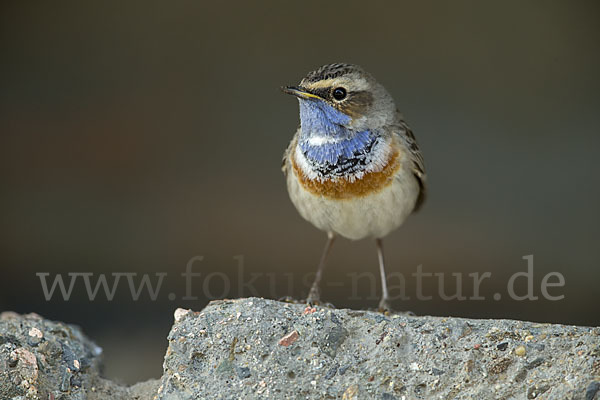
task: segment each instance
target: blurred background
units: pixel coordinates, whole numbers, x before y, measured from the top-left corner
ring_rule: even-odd
[[[36,313],[78,325],[105,350],[106,376],[130,383],[159,376],[175,307],[203,309],[210,294],[224,293],[223,275],[214,275],[203,291],[203,277],[218,271],[232,280],[228,297],[239,296],[237,256],[243,256],[245,283],[254,272],[264,274],[253,282],[259,296],[305,296],[302,277],[315,269],[326,237],[299,216],[287,197],[280,158],[298,124],[298,102],[280,93],[279,86],[296,83],[309,71],[330,61],[360,64],[388,88],[416,134],[425,157],[429,180],[429,199],[421,211],[385,240],[388,271],[411,275],[420,264],[426,272],[446,272],[448,293],[452,293],[451,273],[493,272],[481,288],[484,301],[441,301],[435,280],[426,281],[424,293],[435,295],[431,301],[418,301],[408,286],[409,301],[395,303],[397,308],[432,315],[516,319],[600,326],[600,188],[598,184],[600,137],[600,7],[598,2],[509,1],[501,2],[222,2],[212,4],[188,1],[27,2],[5,1],[0,6],[0,266],[0,309]],[[102,293],[92,302],[79,282],[69,300],[45,299],[37,273],[64,274],[75,272],[111,273],[168,273],[155,302],[146,293],[134,302],[124,279],[111,302]],[[354,299],[348,273],[370,272],[378,277],[374,243],[338,241],[323,279],[344,282],[341,287],[325,287],[323,298],[339,307],[374,308],[377,299]],[[536,295],[544,275],[555,270],[565,275],[565,287],[551,289],[550,294],[565,294],[562,301],[493,299],[494,292],[506,293],[508,277],[527,268],[523,256],[533,254]],[[182,274],[193,256],[205,257],[194,265],[193,293],[198,300],[181,300],[186,293]],[[359,293],[370,293],[369,283],[361,281]],[[526,291],[526,283],[518,282],[517,293]]]

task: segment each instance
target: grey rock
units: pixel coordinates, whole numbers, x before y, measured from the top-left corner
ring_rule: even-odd
[[[169,337],[169,347],[164,362],[164,371],[157,400],[190,399],[488,399],[585,399],[596,395],[598,389],[595,383],[600,372],[600,332],[595,328],[533,323],[508,320],[471,320],[459,318],[422,317],[402,315],[387,315],[366,311],[340,310],[318,307],[316,312],[305,312],[305,305],[251,298],[211,302],[201,313],[179,309]],[[299,335],[292,343],[279,341],[294,330]],[[240,376],[241,367],[249,373]]]
[[[175,313],[175,322],[168,337],[169,347],[164,360],[164,375],[160,381],[148,381],[127,388],[101,377],[101,350],[74,326],[45,320],[36,315],[0,314],[0,400],[136,400],[338,399],[347,400],[370,399],[560,399],[589,400],[598,399],[600,391],[600,329],[505,320],[471,320],[459,318],[422,317],[404,315],[385,315],[368,311],[338,310],[322,307],[312,310],[300,305],[255,298],[211,302],[202,312],[178,309]]]
[[[237,367],[236,370],[236,372],[239,378],[242,379],[248,378],[251,376],[250,369],[246,367]]]
[[[585,399],[588,400],[593,400],[595,399],[597,394],[600,390],[600,381],[593,381],[588,387],[586,391],[586,395]]]
[[[324,378],[326,379],[330,379],[334,377],[336,374],[338,370],[338,366],[337,364],[335,365],[329,369],[329,371],[325,374]]]
[[[497,348],[498,350],[503,351],[507,349],[508,347],[508,343],[506,342],[504,342],[499,344],[498,343]]]
[[[0,400],[79,400],[114,399],[120,400],[151,399],[157,389],[158,381],[136,385],[130,388],[124,387],[103,379],[100,374],[102,350],[82,334],[80,329],[74,326],[46,320],[35,314],[21,315],[9,312],[0,314]]]

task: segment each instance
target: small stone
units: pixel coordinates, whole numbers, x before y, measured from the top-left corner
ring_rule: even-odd
[[[501,343],[496,346],[498,350],[503,351],[505,351],[506,350],[508,346],[508,342],[504,342],[502,343]]]
[[[249,378],[251,376],[250,369],[247,367],[237,367],[236,370],[237,376],[241,379]]]
[[[329,370],[324,377],[325,379],[329,379],[333,378],[336,374],[338,370],[338,366],[336,365]]]
[[[550,389],[550,385],[542,385],[540,386],[537,385],[530,387],[527,392],[527,399],[531,400],[536,398]]]
[[[418,384],[414,389],[414,392],[417,397],[422,398],[424,397],[425,392],[426,388],[426,384],[424,383],[420,383],[422,384]]]
[[[336,325],[332,328],[331,328],[327,334],[325,334],[324,340],[320,343],[320,347],[323,352],[328,355],[332,358],[335,358],[337,351],[340,346],[345,340],[348,335],[348,331],[340,325]]]
[[[474,364],[474,361],[471,359],[469,359],[465,364],[465,370],[468,374],[469,373],[473,371]]]
[[[224,360],[217,366],[216,371],[218,373],[228,374],[232,372],[233,366],[232,362],[227,359],[225,360]]]
[[[359,386],[355,384],[348,387],[343,394],[342,399],[343,400],[353,400],[357,399],[358,387]]]
[[[538,367],[543,364],[544,360],[544,358],[543,358],[539,357],[541,358],[536,358],[536,359],[530,362],[526,365],[526,369],[533,369]]]
[[[336,313],[330,313],[330,318],[333,323],[337,324],[341,324],[341,322],[335,314]]]
[[[593,373],[600,376],[600,359],[597,359],[592,365],[592,373]]]
[[[488,370],[490,374],[498,374],[502,373],[507,370],[510,365],[512,364],[512,360],[508,358],[503,358],[494,363],[494,364],[490,366]]]
[[[316,308],[314,307],[307,306],[304,310],[302,314],[303,315],[311,314],[316,312]]]
[[[69,369],[65,368],[63,372],[61,384],[59,389],[63,392],[68,392],[70,387],[70,380],[72,375]]]
[[[594,400],[594,399],[596,395],[600,390],[600,381],[595,381],[591,383],[587,386],[585,399],[588,400]]]
[[[43,333],[37,328],[33,327],[29,330],[28,335],[31,337],[35,337],[40,339],[43,338]]]
[[[522,357],[526,355],[526,350],[524,346],[518,346],[514,351],[516,355]]]
[[[521,382],[526,378],[528,373],[527,369],[523,369],[519,371],[519,373],[515,376],[514,381],[517,382]]]
[[[184,316],[188,314],[191,310],[187,309],[179,308],[177,308],[174,313],[174,318],[175,322],[179,322]]]
[[[15,350],[20,362],[23,366],[23,370],[21,373],[25,375],[24,377],[31,380],[35,381],[38,376],[38,369],[37,360],[36,356],[25,348],[19,348]]]
[[[278,343],[279,345],[287,347],[294,343],[298,338],[299,336],[298,331],[294,330],[280,339]]]
[[[77,375],[73,375],[71,378],[71,379],[70,383],[72,387],[81,387],[82,385],[81,377]]]
[[[16,351],[12,351],[9,355],[8,362],[8,366],[11,368],[13,368],[17,366],[19,358],[17,353]]]

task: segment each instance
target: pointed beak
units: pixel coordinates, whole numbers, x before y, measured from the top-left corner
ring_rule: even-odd
[[[320,99],[322,98],[318,96],[307,91],[303,88],[298,86],[289,86],[285,87],[281,87],[281,89],[284,93],[288,94],[293,95],[299,98],[308,99],[314,98],[315,99]]]

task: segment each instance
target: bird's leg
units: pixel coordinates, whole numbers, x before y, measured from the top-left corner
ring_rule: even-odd
[[[384,264],[383,247],[382,239],[377,238],[376,241],[378,257],[380,273],[381,280],[382,286],[382,297],[379,304],[379,310],[383,312],[388,311],[392,311],[391,303],[389,297],[386,278],[385,268]]]
[[[319,287],[322,276],[322,274],[327,258],[332,246],[335,239],[335,235],[331,232],[328,232],[328,239],[320,260],[317,271],[306,301],[307,303],[312,305],[320,303],[320,291]]]

